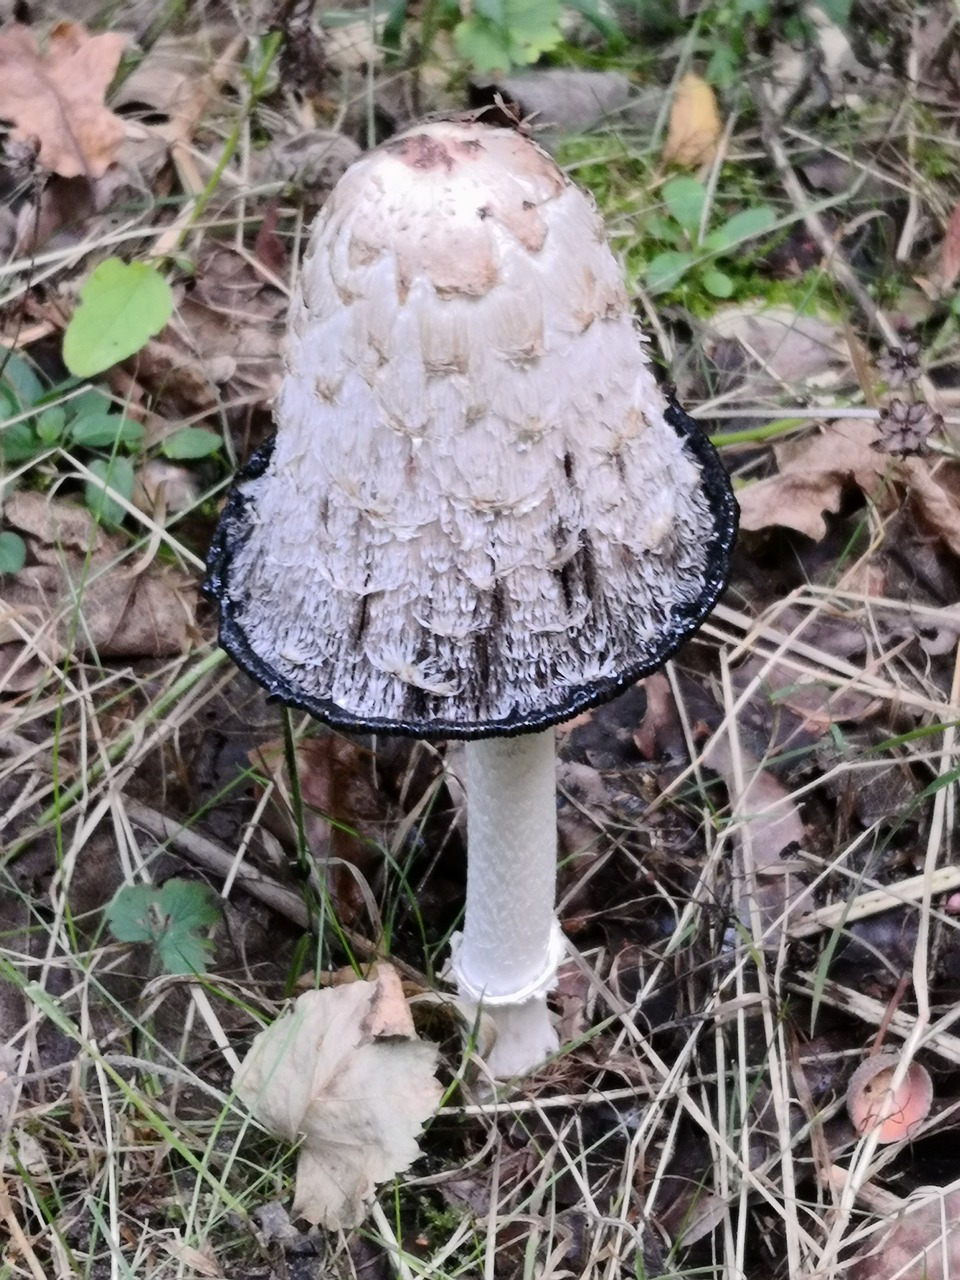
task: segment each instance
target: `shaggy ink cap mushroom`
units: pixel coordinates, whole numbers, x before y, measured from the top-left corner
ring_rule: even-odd
[[[286,372],[276,405],[277,437],[239,475],[219,523],[209,558],[208,591],[218,599],[221,644],[270,693],[339,728],[467,739],[468,877],[464,935],[454,938],[451,968],[462,998],[491,1012],[499,1036],[487,1064],[498,1077],[527,1071],[558,1046],[545,1001],[564,945],[555,917],[556,803],[553,725],[608,698],[663,663],[703,619],[724,587],[737,513],[728,479],[707,440],[657,386],[596,207],[537,145],[517,131],[464,122],[433,122],[415,127],[358,160],[341,179],[315,223],[291,310]]]
[[[521,733],[552,725],[612,696],[661,664],[698,625],[722,590],[735,527],[735,507],[725,474],[707,440],[658,390],[595,205],[534,142],[513,130],[441,121],[419,126],[361,158],[340,181],[315,224],[291,311],[287,369],[276,407],[278,438],[243,470],[223,514],[210,556],[210,585],[220,604],[221,642],[238,664],[280,699],[344,729],[469,738]]]

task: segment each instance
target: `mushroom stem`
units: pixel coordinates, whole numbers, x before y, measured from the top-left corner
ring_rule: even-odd
[[[495,738],[466,743],[468,870],[465,924],[462,936],[455,939],[451,966],[461,997],[482,1005],[497,1027],[497,1041],[486,1061],[495,1077],[505,1078],[531,1070],[558,1048],[558,1038],[546,1006],[546,996],[553,984],[564,944],[554,912],[557,850],[555,735],[553,729],[513,738]]]

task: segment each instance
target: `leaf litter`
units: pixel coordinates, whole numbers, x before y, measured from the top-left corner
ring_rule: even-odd
[[[277,28],[295,75],[249,104],[251,28],[215,11],[131,50],[112,92],[104,50],[122,46],[75,26],[71,37],[98,72],[82,86],[67,63],[62,91],[42,87],[58,43],[30,31],[28,113],[2,108],[20,140],[3,173],[13,221],[3,338],[57,377],[61,336],[98,261],[117,256],[159,272],[171,283],[174,313],[142,349],[97,375],[145,428],[136,489],[99,527],[78,504],[85,483],[98,488],[72,461],[50,454],[4,472],[4,528],[25,546],[25,565],[3,578],[4,941],[24,981],[0,986],[0,1037],[16,1045],[9,1115],[35,1184],[66,1205],[71,1249],[229,1275],[238,1246],[280,1275],[301,1251],[319,1266],[318,1235],[291,1230],[253,1244],[249,1218],[278,1198],[313,1221],[345,1226],[343,1252],[322,1255],[323,1274],[347,1274],[358,1258],[376,1272],[488,1268],[500,1280],[533,1266],[586,1276],[829,1273],[837,1258],[860,1280],[891,1280],[908,1257],[956,1271],[944,1210],[952,1215],[952,1109],[958,1096],[949,1017],[959,998],[951,727],[959,633],[960,486],[955,461],[955,343],[948,281],[955,274],[956,191],[949,176],[929,183],[912,105],[947,129],[958,60],[949,14],[890,19],[889,44],[870,45],[871,5],[856,8],[863,34],[853,41],[837,7],[792,41],[744,36],[783,113],[775,132],[819,199],[827,238],[813,236],[772,152],[732,91],[713,85],[660,34],[643,33],[657,57],[644,72],[605,80],[618,132],[570,141],[558,127],[548,144],[571,148],[575,177],[599,154],[598,200],[619,235],[622,211],[605,187],[626,148],[630,165],[695,168],[717,211],[774,206],[783,222],[754,271],[749,244],[728,264],[738,292],[728,305],[674,293],[647,316],[673,345],[677,378],[736,472],[744,533],[730,593],[670,672],[562,728],[560,910],[570,952],[553,1004],[572,1047],[518,1093],[492,1103],[444,996],[436,967],[463,900],[464,828],[457,748],[352,741],[294,724],[312,882],[328,893],[319,949],[309,919],[277,710],[211,650],[210,619],[196,601],[197,570],[228,470],[269,434],[284,322],[304,226],[349,161],[367,144],[434,107],[463,107],[463,82],[386,59],[361,16],[339,36],[277,5]],[[231,1071],[260,1025],[253,1013],[353,951],[367,962],[389,955],[418,991],[418,1045],[393,1020],[391,998],[377,1024],[369,982],[309,994],[334,998],[275,1117],[284,1143],[311,1149],[289,1187],[292,1162],[229,1100]],[[858,1138],[841,1098],[892,994],[915,963],[924,967],[889,1031],[934,1078],[932,1114],[858,1165],[872,1134]],[[156,974],[140,950],[97,932],[115,887],[155,893],[188,872],[208,877],[225,915],[188,974]],[[76,1127],[104,1185],[118,1188],[123,1228],[111,1244],[82,1205],[89,1188],[63,1151]],[[18,1263],[54,1269],[50,1226],[9,1179]],[[123,1072],[124,1090],[162,1105],[136,1118],[99,1074],[80,1122],[65,1071]],[[412,1115],[389,1094],[394,1049],[416,1049]],[[835,265],[841,259],[874,291],[880,325],[867,324]],[[48,126],[44,112],[74,94],[76,119],[92,121],[90,142]],[[40,967],[59,1004],[31,1005],[23,984]],[[163,916],[200,944],[174,894]],[[215,1204],[208,1230],[172,1206]],[[435,1069],[452,1082],[449,1103],[421,1133],[440,1097]],[[373,1119],[356,1121],[353,1106],[373,1099]],[[598,93],[574,78],[595,115]],[[783,425],[773,442],[751,428]]]

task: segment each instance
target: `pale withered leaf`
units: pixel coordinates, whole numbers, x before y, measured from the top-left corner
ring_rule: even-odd
[[[441,1087],[435,1076],[437,1047],[418,1041],[411,1027],[408,1037],[397,1035],[395,1019],[387,1036],[370,1031],[385,997],[383,966],[377,980],[304,993],[292,1008],[256,1038],[235,1079],[236,1092],[266,1129],[292,1142],[301,1137],[293,1212],[326,1229],[353,1227],[362,1221],[376,1185],[408,1167],[420,1153],[417,1140],[424,1123],[440,1102]]]

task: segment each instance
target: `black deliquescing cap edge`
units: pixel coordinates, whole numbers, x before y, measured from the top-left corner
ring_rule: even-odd
[[[237,617],[237,607],[230,598],[228,583],[233,548],[241,544],[246,536],[246,507],[248,502],[238,485],[262,476],[273,452],[273,439],[255,453],[238,475],[220,517],[207,558],[207,575],[202,591],[218,604],[219,642],[238,667],[275,698],[334,727],[351,732],[379,732],[419,738],[431,737],[469,740],[511,736],[540,731],[614,698],[631,684],[660,668],[701,625],[728,583],[731,556],[737,534],[739,511],[730,481],[713,445],[697,424],[675,402],[669,402],[664,418],[684,441],[701,469],[702,485],[714,518],[714,534],[709,544],[702,591],[696,600],[675,610],[654,655],[612,677],[585,683],[554,702],[546,701],[541,709],[488,722],[466,723],[434,718],[413,722],[355,715],[333,702],[301,693],[252,649]]]

